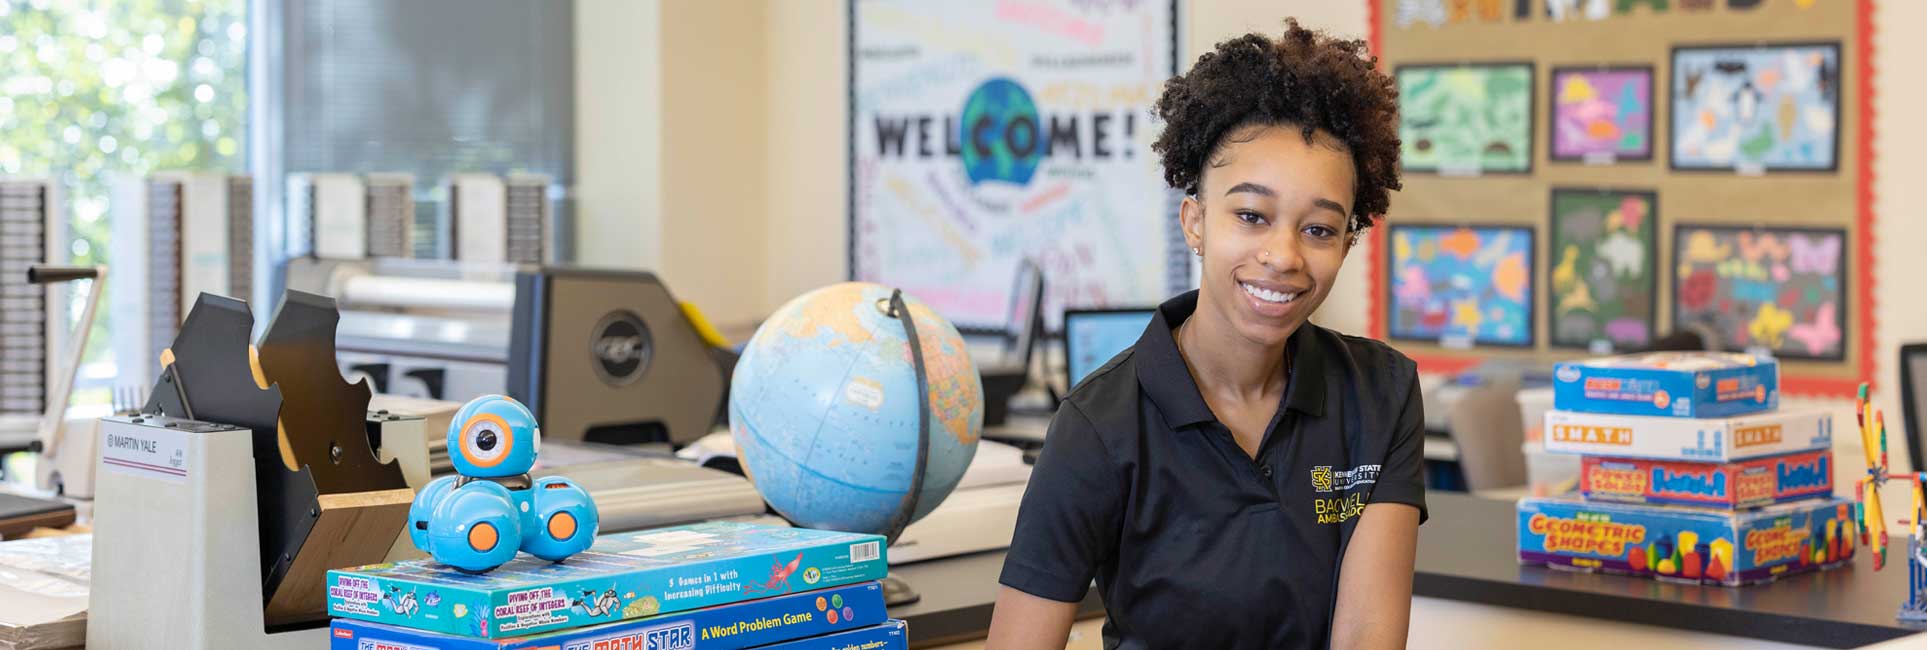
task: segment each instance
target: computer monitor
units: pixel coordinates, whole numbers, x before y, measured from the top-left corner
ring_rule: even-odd
[[[1922,471],[1927,465],[1923,458],[1927,455],[1927,430],[1923,430],[1927,425],[1922,419],[1927,416],[1927,343],[1911,343],[1900,346],[1898,363],[1905,434],[1908,438],[1909,457],[1914,471]]]
[[[1080,309],[1066,310],[1063,319],[1065,347],[1065,375],[1067,391],[1125,349],[1135,344],[1155,314],[1155,308],[1142,308]]]

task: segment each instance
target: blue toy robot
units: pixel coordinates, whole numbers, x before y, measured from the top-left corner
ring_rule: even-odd
[[[449,426],[447,447],[458,475],[437,478],[419,492],[409,511],[409,533],[414,544],[440,562],[470,573],[486,572],[511,560],[519,549],[542,559],[558,562],[591,546],[600,520],[590,495],[570,480],[556,477],[529,478],[540,447],[540,429],[527,407],[506,396],[490,395],[471,400],[456,413]]]

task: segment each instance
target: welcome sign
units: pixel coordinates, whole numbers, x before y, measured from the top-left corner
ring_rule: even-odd
[[[904,0],[854,0],[850,5],[850,277],[903,288],[963,328],[1002,328],[1020,261],[1031,260],[1046,277],[1045,315],[1054,330],[1062,308],[1155,303],[1186,287],[1190,262],[1176,223],[1177,193],[1166,188],[1152,144],[1159,130],[1149,111],[1165,81],[1176,73],[1175,3],[1168,0],[997,0],[935,3]]]

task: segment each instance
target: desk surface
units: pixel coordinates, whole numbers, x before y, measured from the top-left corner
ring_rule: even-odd
[[[1434,492],[1427,495],[1431,518],[1421,529],[1414,589],[1416,595],[1783,642],[1838,648],[1851,648],[1909,635],[1927,628],[1902,626],[1894,616],[1906,590],[1905,539],[1889,549],[1889,566],[1877,573],[1865,548],[1860,548],[1851,567],[1789,577],[1771,584],[1736,588],[1684,585],[1630,577],[1569,572],[1518,564],[1515,554],[1516,512],[1513,502]]]
[[[1909,635],[1927,628],[1903,626],[1893,617],[1906,589],[1906,570],[1896,551],[1890,550],[1890,567],[1876,573],[1863,547],[1851,567],[1790,577],[1769,585],[1734,588],[1683,585],[1621,576],[1585,574],[1519,565],[1514,554],[1515,510],[1512,502],[1435,492],[1427,495],[1431,518],[1421,529],[1414,588],[1415,595],[1735,636],[1826,647],[1851,648]],[[917,647],[983,637],[987,631],[1004,552],[994,551],[892,568],[892,573],[923,594],[921,602],[891,610],[891,615],[909,621]],[[1102,605],[1093,589],[1080,605],[1079,618],[1102,615]]]

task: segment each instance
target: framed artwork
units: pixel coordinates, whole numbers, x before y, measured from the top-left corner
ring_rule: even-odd
[[[1392,245],[1387,247],[1391,277],[1389,285],[1389,337],[1436,342],[1459,341],[1467,344],[1527,347],[1533,345],[1533,277],[1534,229],[1522,226],[1391,224],[1388,230]]]
[[[1841,63],[1839,42],[1739,47],[1675,47],[1672,52],[1671,99],[1671,168],[1679,170],[1730,170],[1746,173],[1781,171],[1834,171],[1838,168],[1841,97]]]
[[[1675,229],[1675,283],[1673,316],[1675,329],[1693,322],[1715,330],[1727,350],[1765,348],[1778,357],[1838,361],[1846,357],[1847,236],[1846,229],[1743,227],[1680,224]]]
[[[1616,350],[1645,346],[1654,338],[1657,312],[1658,268],[1657,240],[1658,202],[1656,191],[1556,187],[1551,191],[1547,282],[1550,343],[1556,347],[1589,348],[1603,341]]]
[[[1597,164],[1607,164],[1619,161],[1650,161],[1653,156],[1654,113],[1653,108],[1654,72],[1652,66],[1623,66],[1619,67],[1555,67],[1551,74],[1549,136],[1550,159],[1556,161],[1580,161]]]
[[[1401,158],[1405,171],[1460,175],[1526,173],[1532,170],[1534,68],[1530,62],[1447,65],[1399,65],[1394,71],[1400,95]]]

